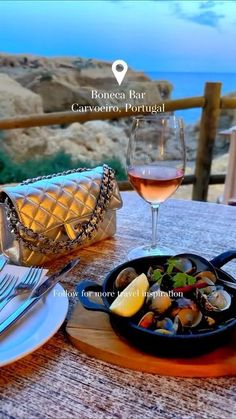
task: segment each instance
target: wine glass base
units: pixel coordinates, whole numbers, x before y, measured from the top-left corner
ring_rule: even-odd
[[[129,252],[127,256],[129,260],[136,259],[141,257],[150,256],[166,256],[164,255],[170,256],[175,254],[174,250],[167,247],[161,246],[153,247],[149,245],[147,246],[141,246],[133,249]]]

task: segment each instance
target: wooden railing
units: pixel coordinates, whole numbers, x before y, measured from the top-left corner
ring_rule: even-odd
[[[7,129],[26,128],[40,126],[70,124],[70,123],[79,122],[83,123],[87,121],[96,120],[115,119],[133,116],[141,113],[130,110],[126,110],[125,108],[120,108],[118,113],[110,112],[87,112],[83,113],[77,112],[60,112],[44,114],[37,114],[17,117],[17,118],[0,119],[0,129]],[[165,101],[165,110],[166,112],[184,109],[204,107],[205,103],[205,97],[195,97],[191,98]],[[161,106],[163,102],[150,105],[151,106]],[[142,112],[142,114],[148,114],[148,112]]]
[[[165,112],[195,108],[202,108],[200,127],[200,132],[198,144],[195,171],[194,175],[187,175],[184,180],[183,184],[193,184],[193,189],[192,198],[195,200],[206,201],[207,197],[209,184],[222,184],[225,180],[225,174],[211,175],[211,168],[213,153],[213,148],[216,136],[218,119],[221,109],[236,109],[236,98],[226,97],[220,97],[221,89],[221,83],[216,82],[207,82],[205,85],[204,96],[165,101]],[[0,121],[0,130],[4,130],[20,128],[26,128],[40,126],[69,124],[75,122],[84,122],[92,120],[116,119],[140,114],[140,112],[120,108],[118,113],[110,112],[88,112],[84,113],[76,112],[60,112],[45,114],[38,114],[2,119]],[[122,190],[131,189],[129,182],[120,182],[120,187]],[[155,107],[163,103],[154,103]]]

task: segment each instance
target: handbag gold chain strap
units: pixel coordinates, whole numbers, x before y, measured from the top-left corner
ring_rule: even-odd
[[[42,233],[36,233],[30,228],[25,227],[20,221],[17,213],[9,197],[6,197],[5,202],[7,213],[7,219],[12,233],[14,234],[15,238],[31,251],[40,252],[44,254],[55,253],[62,253],[71,250],[73,251],[77,246],[87,239],[91,240],[92,236],[96,233],[98,226],[103,220],[103,215],[109,204],[114,188],[114,170],[106,165],[103,165],[103,173],[100,191],[97,200],[94,210],[89,220],[81,225],[81,230],[78,235],[74,240],[56,241],[47,237]],[[50,179],[56,176],[61,176],[73,173],[79,173],[89,171],[92,169],[81,168],[80,169],[70,170],[60,173],[29,179],[21,183],[21,185],[26,185],[44,179]],[[38,242],[35,244],[31,241]],[[22,234],[28,238],[23,237]]]

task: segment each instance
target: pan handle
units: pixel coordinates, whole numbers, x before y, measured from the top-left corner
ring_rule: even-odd
[[[88,280],[84,280],[76,286],[76,290],[79,300],[85,309],[89,310],[100,311],[105,312],[110,314],[110,310],[104,305],[96,302],[89,299],[89,297],[88,293],[91,291],[95,292],[102,293],[103,289],[101,285],[94,283],[94,281]]]
[[[227,263],[233,259],[236,258],[236,249],[232,249],[222,253],[211,260],[210,263],[216,268],[220,268]]]

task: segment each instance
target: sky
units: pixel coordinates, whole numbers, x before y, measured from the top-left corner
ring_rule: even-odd
[[[124,59],[133,68],[146,71],[172,72],[223,72],[236,73],[236,1],[188,0],[177,1],[145,0],[132,0],[128,1],[116,0],[83,0],[65,1],[30,0],[20,1],[0,0],[0,52],[13,53],[28,53],[44,56],[76,56],[113,61],[117,59]]]

